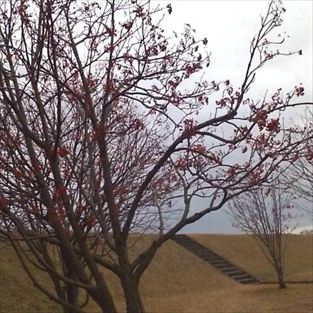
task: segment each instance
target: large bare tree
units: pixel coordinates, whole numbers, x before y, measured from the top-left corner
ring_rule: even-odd
[[[119,280],[123,289],[128,313],[143,313],[144,308],[139,289],[139,281],[160,246],[186,225],[195,222],[205,215],[221,208],[236,195],[269,181],[269,175],[306,147],[307,138],[293,139],[293,129],[284,128],[280,123],[281,112],[307,103],[297,100],[304,94],[304,87],[299,85],[285,96],[280,88],[271,98],[265,97],[262,101],[252,100],[247,93],[259,69],[270,60],[285,54],[276,50],[284,41],[283,37],[274,38],[272,32],[282,24],[282,15],[285,11],[280,2],[272,1],[261,20],[260,27],[250,46],[250,55],[241,85],[233,86],[226,76],[224,81],[208,81],[202,78],[210,62],[206,47],[208,39],[198,39],[190,26],[186,25],[181,35],[175,33],[170,38],[160,26],[165,14],[172,14],[172,6],[154,7],[150,1],[124,0],[88,1],[62,0],[7,0],[0,3],[0,228],[1,238],[12,245],[21,263],[35,286],[63,308],[64,313],[82,313],[90,297],[102,312],[115,313],[117,309],[108,282],[103,275],[103,269],[111,271]],[[149,246],[131,258],[129,246],[133,245],[134,233],[157,230],[162,229]],[[34,266],[48,276],[54,288],[49,288],[38,279]],[[209,97],[213,92],[218,100],[209,104]],[[195,207],[201,198],[203,206]],[[297,56],[301,51],[287,54]],[[86,295],[86,301],[79,296]]]

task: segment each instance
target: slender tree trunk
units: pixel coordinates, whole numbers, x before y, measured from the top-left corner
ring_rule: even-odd
[[[283,289],[287,287],[284,281],[283,280],[279,280],[279,288]]]
[[[286,288],[286,285],[284,281],[284,272],[282,264],[280,262],[276,264],[275,267],[276,272],[278,281],[279,288]]]
[[[67,308],[67,309],[66,313],[80,313],[81,311],[79,307],[78,300],[79,294],[79,290],[77,286],[72,285],[68,285],[65,287],[66,289],[67,302],[72,305],[76,307],[77,307],[77,309]]]
[[[63,312],[66,313],[81,313],[81,311],[79,307],[76,308],[78,309],[67,308],[69,307],[63,306]]]
[[[145,312],[142,300],[140,296],[139,289],[139,285],[140,275],[135,275],[132,271],[126,246],[126,242],[116,240],[120,243],[117,246],[119,258],[120,274],[119,276],[122,288],[124,293],[126,305],[126,309],[127,313],[143,313]]]
[[[65,286],[59,291],[59,295],[65,301],[69,304],[76,308],[71,308],[67,306],[63,305],[63,312],[66,313],[78,313],[82,312],[79,306],[79,289],[76,285],[70,284],[65,284]],[[78,281],[78,277],[77,274],[73,268],[67,254],[63,249],[61,253],[62,258],[61,258],[63,269],[63,273],[65,277],[70,279],[73,281]]]
[[[89,292],[88,292],[91,297],[97,304],[101,309],[101,313],[117,313],[117,311],[112,298],[111,294],[101,292],[98,290],[89,290]]]
[[[286,288],[286,285],[284,281],[284,277],[282,276],[284,276],[281,270],[280,270],[278,274],[277,272],[278,280],[279,288]]]
[[[78,289],[76,286],[68,285],[63,288],[61,296],[60,291],[58,294],[60,298],[61,299],[74,307],[76,308],[71,308],[66,305],[61,304],[63,312],[64,313],[81,313],[81,310],[78,303]]]
[[[126,305],[127,313],[143,313],[145,312],[142,300],[139,291],[139,283],[134,277],[130,276],[128,278],[124,279],[123,278],[122,285],[124,292],[126,303]]]

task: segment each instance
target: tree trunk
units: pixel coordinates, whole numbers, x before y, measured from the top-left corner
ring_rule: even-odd
[[[281,264],[279,264],[275,266],[278,282],[279,288],[286,288],[286,285],[284,281],[284,273],[283,268]]]
[[[132,275],[125,275],[121,280],[122,285],[125,297],[126,305],[126,309],[127,313],[143,313],[145,312],[142,300],[139,291],[139,281]]]
[[[78,304],[78,296],[79,294],[78,287],[73,285],[67,285],[66,288],[67,302],[72,305],[76,307],[77,307],[77,309],[71,308],[67,308],[67,311],[64,313],[81,313],[81,311]]]
[[[101,309],[101,313],[117,313],[115,305],[111,294],[108,288],[105,283],[99,283],[95,289],[86,290],[89,295],[97,304]],[[68,303],[77,308],[78,309],[74,308],[64,307],[64,313],[79,313],[82,311],[79,306],[79,289],[76,285],[72,285],[68,284],[65,288],[66,299]],[[63,253],[63,257],[64,261],[63,266],[63,270],[66,277],[74,281],[78,281],[78,276],[71,266],[71,263],[65,261],[68,260],[66,253]]]
[[[101,292],[98,290],[89,290],[88,293],[91,297],[97,304],[101,309],[102,311],[100,312],[105,313],[117,313],[111,294],[110,294],[107,292]]]
[[[280,281],[279,282],[279,288],[281,288],[282,289],[287,287],[284,281],[282,280]]]
[[[63,306],[63,312],[66,313],[81,313],[81,312],[80,308],[75,309],[67,307],[68,306]]]
[[[284,273],[279,273],[278,276],[278,280],[279,288],[286,288],[286,285],[284,281],[283,274]]]

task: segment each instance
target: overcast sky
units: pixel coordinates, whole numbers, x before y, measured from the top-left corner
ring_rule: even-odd
[[[235,86],[241,84],[249,55],[249,46],[251,40],[258,30],[260,25],[260,16],[266,12],[268,1],[213,1],[178,0],[174,1],[154,1],[163,4],[172,3],[173,13],[165,21],[166,30],[172,29],[178,31],[182,29],[184,23],[188,23],[197,30],[199,38],[208,37],[208,47],[212,54],[211,63],[207,73],[207,79],[216,81],[230,79]],[[286,93],[302,82],[305,88],[305,101],[312,101],[312,86],[313,58],[312,27],[313,4],[312,0],[304,1],[288,1],[282,2],[286,12],[283,18],[284,22],[280,29],[281,35],[285,32],[290,36],[280,48],[280,52],[286,52],[302,50],[303,56],[297,55],[281,57],[266,65],[258,72],[255,83],[251,89],[250,94],[256,99],[262,98],[267,89],[270,93],[282,88]],[[239,231],[232,227],[230,219],[223,211],[211,213],[198,222],[185,228],[183,232],[232,233]],[[312,218],[304,216],[298,219],[299,227],[306,227],[312,224]],[[291,114],[294,120],[301,116],[301,110],[295,109]]]

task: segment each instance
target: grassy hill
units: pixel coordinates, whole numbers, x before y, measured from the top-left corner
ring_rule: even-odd
[[[284,312],[312,312],[313,304],[312,296],[313,290],[313,284],[290,284],[286,290],[280,290],[274,285],[240,285],[220,273],[192,254],[171,241],[165,244],[157,254],[153,262],[144,275],[141,284],[141,291],[147,311],[154,313],[175,313],[181,312],[196,313],[221,312],[225,313],[252,312],[257,313]],[[0,253],[0,313],[30,313],[34,312],[51,313],[61,312],[57,306],[42,295],[35,289],[21,268],[13,252],[7,248],[1,248]],[[192,237],[259,278],[268,281],[274,280],[274,273],[250,236],[242,235],[192,235]],[[313,253],[312,236],[300,236],[292,235],[287,238],[286,275],[288,280],[312,280],[313,264]],[[117,281],[109,273],[104,273],[110,282],[110,286],[120,306],[120,310],[124,311],[122,297],[122,292]],[[87,312],[96,312],[95,307],[91,304]],[[146,244],[152,237],[146,237],[142,245]],[[42,282],[47,278],[42,277]]]
[[[256,277],[261,281],[276,281],[275,271],[267,260],[256,242],[252,236],[244,235],[191,235],[191,237],[199,242],[203,245],[211,249]],[[285,280],[290,281],[313,280],[313,260],[313,236],[308,235],[304,236],[296,235],[289,235],[286,239],[285,262]]]

